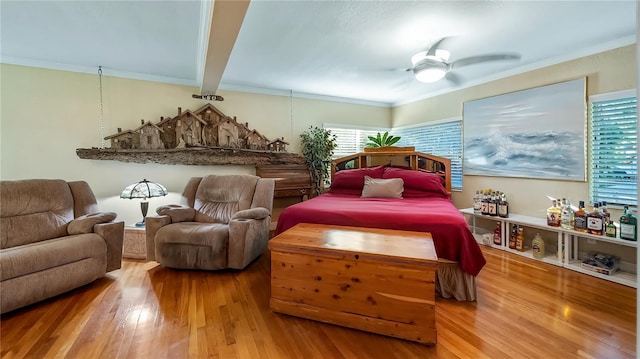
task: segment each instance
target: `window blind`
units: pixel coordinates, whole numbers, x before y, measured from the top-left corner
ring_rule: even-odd
[[[593,202],[606,201],[608,205],[627,205],[636,206],[638,202],[637,183],[637,101],[633,91],[625,91],[616,96],[594,96],[590,98],[590,112],[591,116],[590,127],[591,138],[590,151],[590,197]]]
[[[389,129],[367,129],[345,128],[329,125],[324,125],[325,129],[330,130],[332,134],[336,135],[337,141],[337,146],[332,157],[334,159],[361,152],[368,141],[368,136],[374,136],[379,132],[383,133]]]
[[[396,136],[401,136],[401,140],[395,145],[402,146],[414,146],[416,151],[432,154],[438,156],[447,158],[451,160],[451,175],[452,189],[462,190],[462,122],[459,118],[452,121],[435,124],[424,124],[417,126],[394,128],[391,133]]]

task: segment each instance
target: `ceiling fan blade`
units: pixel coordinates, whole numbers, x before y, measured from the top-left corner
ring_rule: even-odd
[[[478,63],[494,61],[507,60],[518,60],[522,57],[517,54],[503,54],[485,55],[469,57],[460,59],[450,63],[450,69],[457,68],[474,64]]]
[[[460,77],[456,74],[450,71],[448,71],[445,75],[445,79],[449,81],[455,85],[459,85],[461,82],[461,81]]]
[[[444,41],[449,37],[444,37],[432,45],[429,49],[426,54],[426,56],[435,56],[436,52],[436,51],[442,43]]]

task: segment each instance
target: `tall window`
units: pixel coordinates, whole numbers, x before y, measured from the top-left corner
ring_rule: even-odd
[[[452,184],[452,189],[462,190],[462,122],[460,117],[448,120],[390,129],[362,129],[337,125],[325,125],[324,128],[328,129],[337,136],[338,147],[334,152],[334,159],[363,151],[364,146],[368,140],[367,136],[374,136],[379,132],[389,131],[393,136],[401,136],[401,140],[395,144],[399,146],[414,146],[417,151],[447,158],[451,160]]]
[[[454,119],[444,120],[434,124],[430,123],[426,123],[418,125],[394,128],[391,133],[396,136],[401,136],[401,140],[395,145],[402,146],[414,146],[417,151],[451,159],[451,179],[452,189],[462,190],[462,121],[459,117]]]
[[[606,201],[607,204],[636,206],[638,202],[637,179],[637,102],[635,89],[606,94],[590,96],[590,132],[591,136],[589,177],[590,183],[590,197],[593,202]]]

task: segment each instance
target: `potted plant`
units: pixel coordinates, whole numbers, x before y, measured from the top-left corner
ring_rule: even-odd
[[[323,192],[325,187],[325,183],[328,182],[332,157],[337,145],[337,137],[328,130],[321,128],[312,126],[301,134],[302,155],[306,158],[306,163],[309,169],[311,177],[313,190],[315,194],[319,194]]]
[[[365,152],[374,152],[389,151],[392,146],[394,151],[413,151],[416,149],[413,147],[398,147],[393,145],[398,142],[401,138],[400,136],[396,136],[390,135],[387,130],[383,135],[379,131],[376,136],[368,136],[369,142],[366,143],[364,149]]]

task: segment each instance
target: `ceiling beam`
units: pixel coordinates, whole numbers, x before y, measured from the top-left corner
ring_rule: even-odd
[[[210,24],[204,64],[202,73],[203,75],[200,91],[201,94],[215,94],[218,88],[232,50],[250,2],[250,0],[218,0],[213,2],[213,5],[210,10]]]

